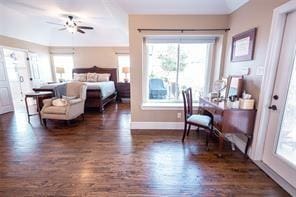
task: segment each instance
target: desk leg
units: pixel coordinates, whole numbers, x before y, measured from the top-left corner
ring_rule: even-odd
[[[28,105],[27,98],[29,97],[25,96],[25,104],[28,118],[28,122],[30,123],[30,117]]]
[[[37,96],[36,99],[37,111],[39,116],[40,124],[42,125],[41,113],[39,112],[41,111],[39,103],[39,96]]]
[[[219,139],[219,148],[218,157],[221,158],[222,156],[222,154],[224,146],[224,138],[222,134],[220,134]]]
[[[252,137],[251,136],[247,136],[248,140],[247,138],[247,141],[244,154],[245,158],[248,158],[248,150],[250,143],[252,139]]]

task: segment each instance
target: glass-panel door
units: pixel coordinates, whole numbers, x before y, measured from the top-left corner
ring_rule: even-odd
[[[284,110],[282,122],[279,133],[279,137],[276,150],[276,154],[277,154],[290,163],[296,167],[296,128],[295,126],[296,116],[296,66],[296,55],[294,59],[294,64],[291,79],[290,81],[288,93]]]
[[[265,106],[270,109],[268,127],[264,147],[263,162],[284,179],[292,186],[296,188],[296,131],[295,127],[296,117],[296,67],[295,63],[296,55],[296,30],[295,26],[296,22],[296,10],[287,16],[286,24],[284,34],[277,71],[274,83],[273,95],[269,98],[264,99],[271,99],[270,106]]]

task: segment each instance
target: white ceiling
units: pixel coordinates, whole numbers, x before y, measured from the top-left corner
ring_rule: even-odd
[[[0,35],[8,36],[49,46],[128,46],[128,14],[229,14],[250,0],[41,0],[0,0]],[[66,20],[66,15],[73,15],[81,21],[81,25],[93,26],[95,30],[86,30],[86,34],[80,34],[78,33],[72,34],[66,31],[57,31],[61,27],[46,22],[53,22],[63,24]]]

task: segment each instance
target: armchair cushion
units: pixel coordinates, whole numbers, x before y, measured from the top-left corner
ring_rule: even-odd
[[[44,113],[51,114],[66,114],[66,107],[68,106],[48,106],[50,107],[43,108],[42,112]]]
[[[66,101],[68,100],[62,99],[55,99],[52,101],[52,105],[55,106],[59,107],[66,106],[68,102]]]

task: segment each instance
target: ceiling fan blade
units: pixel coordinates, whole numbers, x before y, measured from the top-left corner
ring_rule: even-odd
[[[46,21],[46,23],[55,25],[64,26],[64,24],[54,23],[55,22]]]
[[[85,26],[78,26],[78,28],[82,29],[86,29],[93,30],[94,28],[93,27]]]
[[[78,29],[76,30],[80,33],[84,33],[82,34],[86,33],[80,29]]]
[[[58,31],[62,31],[68,29],[65,27],[63,28],[58,29]]]

